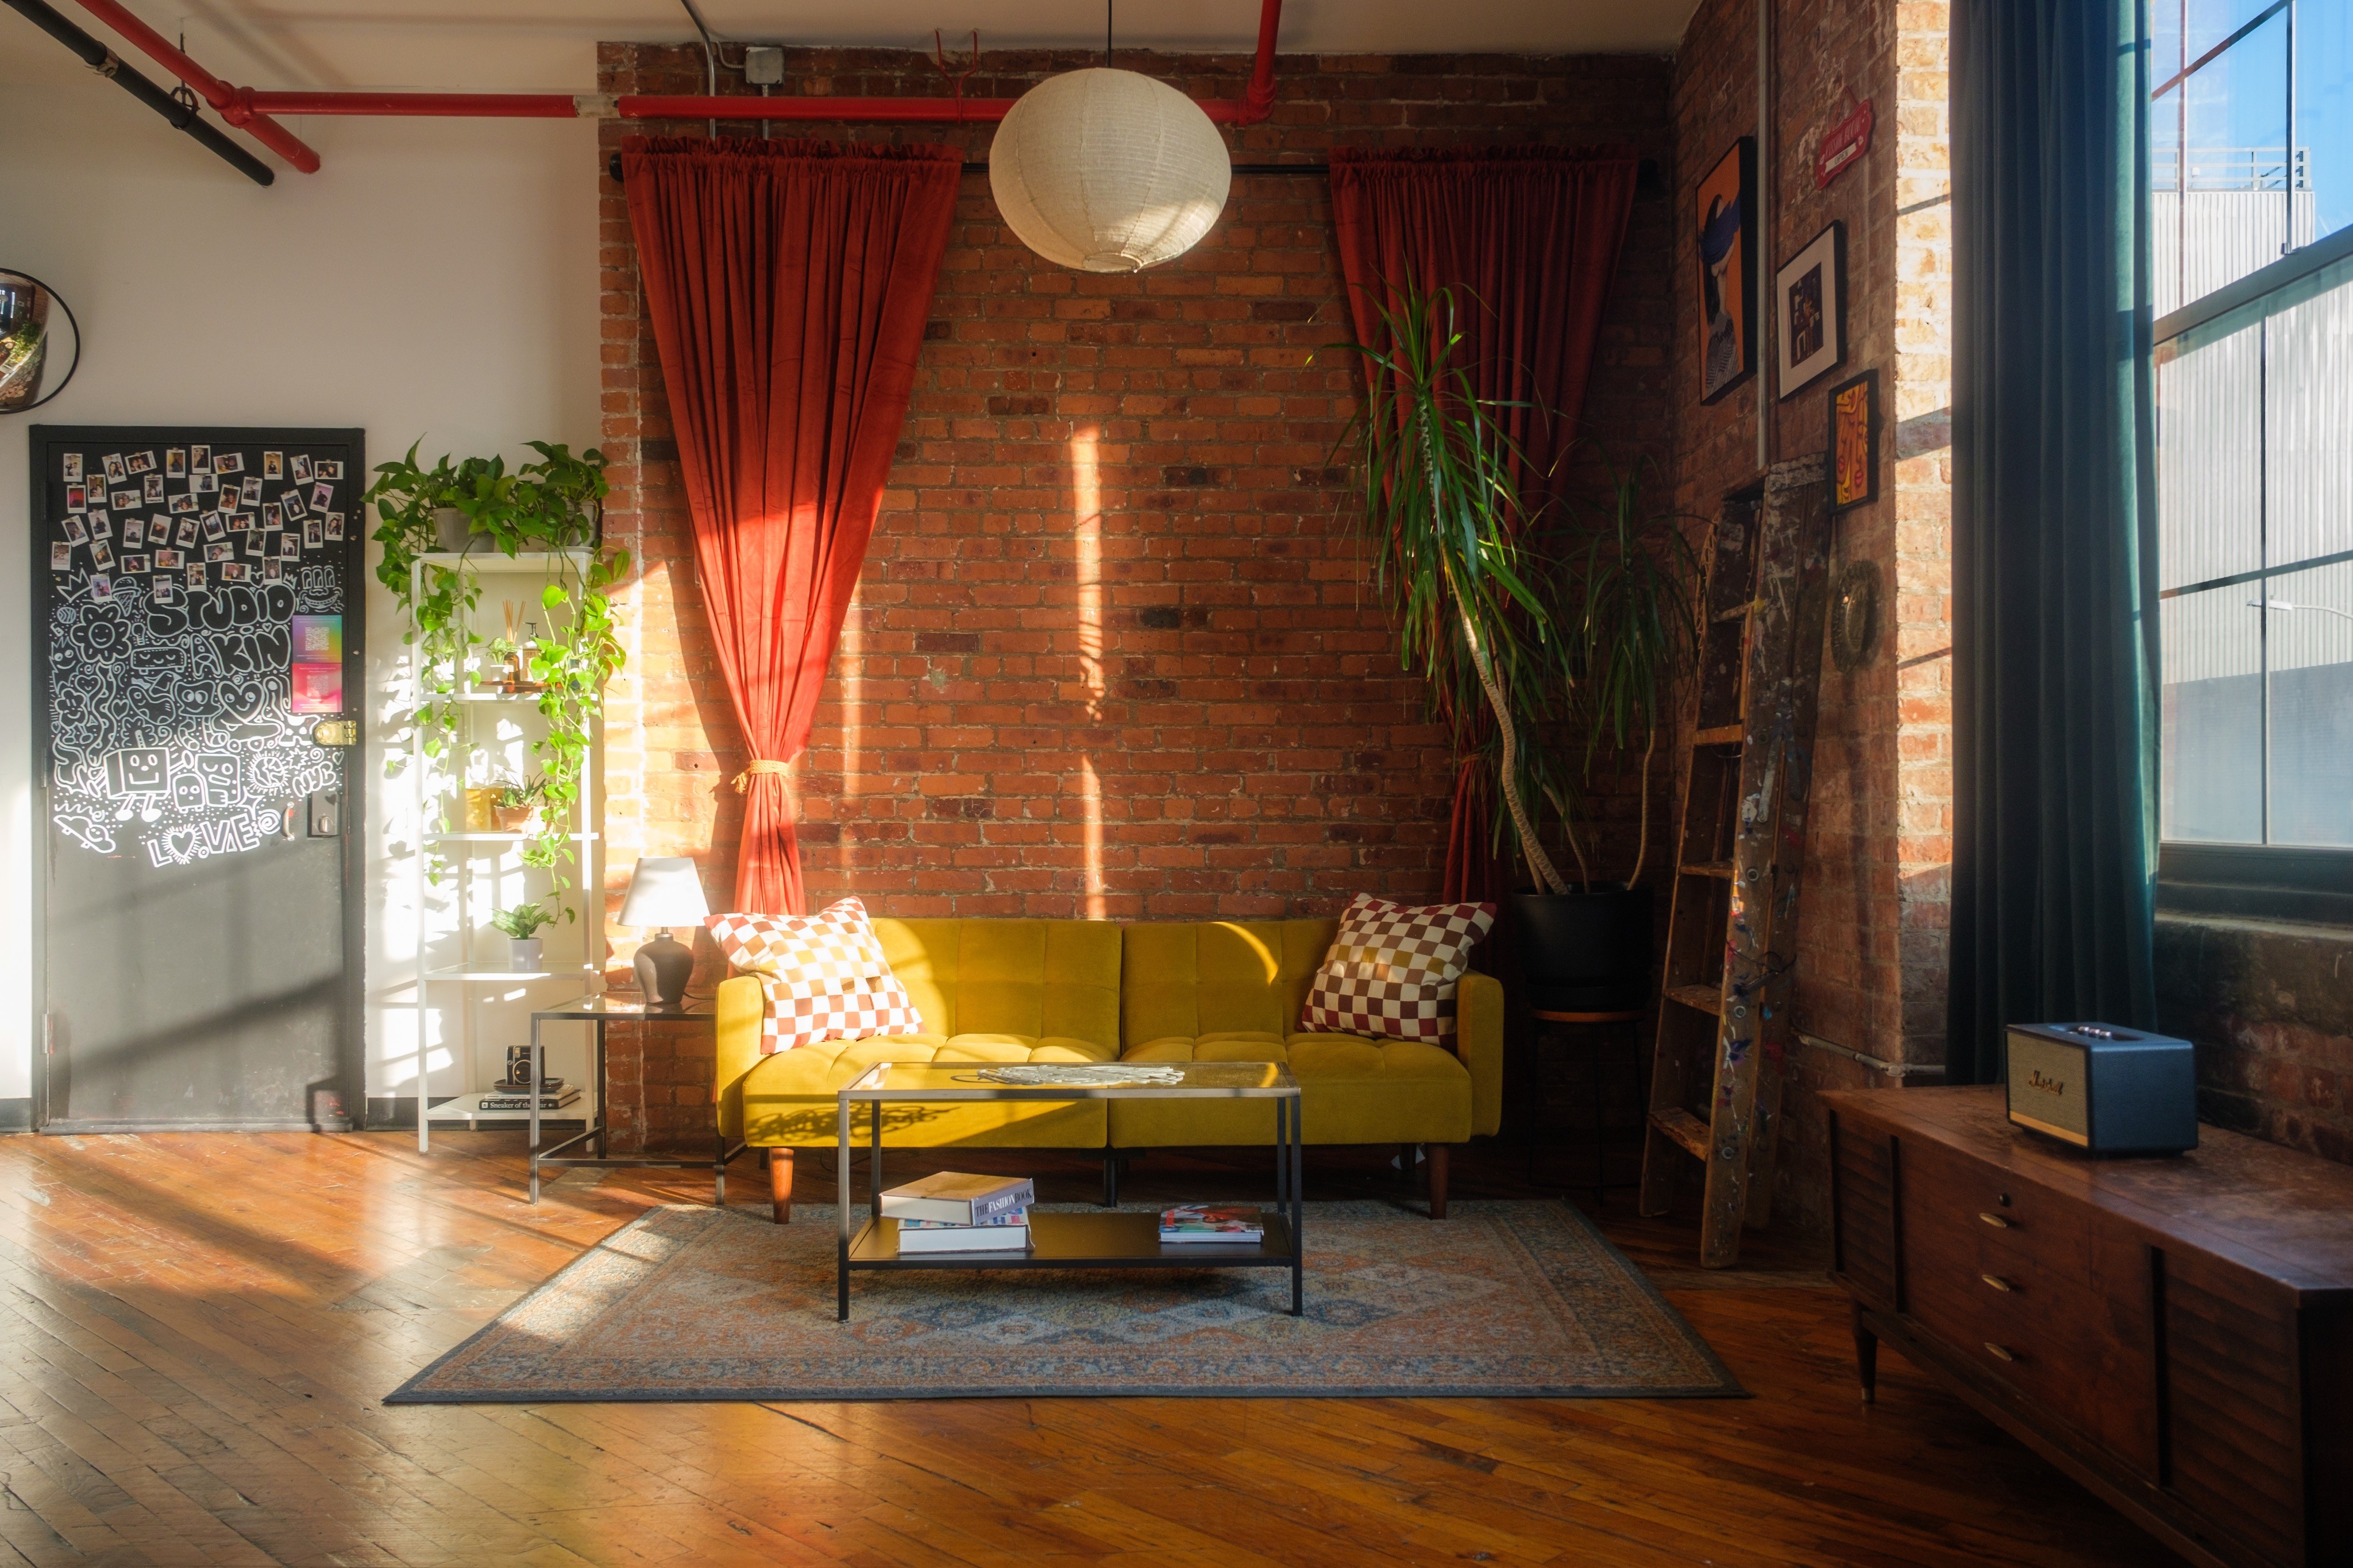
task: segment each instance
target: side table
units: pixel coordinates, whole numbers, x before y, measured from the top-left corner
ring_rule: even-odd
[[[531,1057],[535,1075],[543,1081],[547,1070],[542,1025],[550,1022],[586,1023],[594,1029],[596,1100],[593,1118],[586,1130],[543,1150],[540,1146],[539,1094],[532,1094],[529,1120],[529,1194],[532,1204],[539,1201],[542,1167],[660,1168],[698,1169],[703,1163],[698,1159],[659,1156],[610,1156],[607,1139],[607,1030],[612,1022],[691,1024],[706,1031],[715,1030],[715,1007],[712,1002],[689,1000],[682,1007],[665,1009],[601,994],[584,997],[531,1014]],[[714,1202],[723,1207],[726,1165],[745,1145],[728,1146],[723,1132],[715,1132]],[[594,1139],[596,1155],[567,1155],[564,1152]]]

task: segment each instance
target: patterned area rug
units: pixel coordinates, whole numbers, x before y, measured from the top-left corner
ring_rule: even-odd
[[[776,1226],[759,1210],[684,1205],[653,1209],[596,1247],[389,1396],[391,1404],[592,1401],[790,1400],[1082,1395],[1642,1397],[1744,1394],[1727,1369],[1642,1275],[1573,1207],[1554,1202],[1458,1202],[1443,1223],[1379,1202],[1308,1204],[1305,1316],[1290,1317],[1288,1270],[863,1272],[853,1276],[851,1321],[835,1321],[835,1235],[830,1206],[800,1205],[790,1226]]]

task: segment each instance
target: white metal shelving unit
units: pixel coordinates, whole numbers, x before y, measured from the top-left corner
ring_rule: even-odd
[[[522,832],[426,831],[435,822],[464,819],[465,771],[478,746],[475,714],[536,716],[537,696],[478,689],[471,684],[480,672],[471,668],[457,671],[461,726],[438,764],[427,754],[412,707],[412,774],[419,847],[415,858],[417,1148],[428,1152],[430,1129],[522,1128],[527,1111],[483,1111],[475,1108],[499,1075],[474,1060],[477,992],[486,984],[513,986],[562,979],[572,983],[560,997],[551,991],[544,1003],[602,991],[603,914],[600,837],[591,826],[596,820],[595,752],[602,724],[595,726],[566,840],[573,847],[572,890],[565,898],[576,919],[545,930],[579,932],[578,960],[530,972],[496,967],[477,955],[478,921],[473,909],[478,866],[490,863],[495,903],[498,880],[508,874],[544,877],[547,873],[504,861],[537,835]],[[558,554],[427,553],[412,565],[411,604],[420,598],[425,567],[461,568],[483,577],[579,578],[591,561],[587,551]],[[459,1088],[457,1095],[432,1105],[433,1005],[437,992],[455,996],[442,1034]],[[455,868],[454,931],[435,931],[429,900],[431,864],[438,858]],[[602,1085],[585,1082],[581,1099],[557,1111],[542,1113],[541,1123],[597,1119]],[[456,963],[434,963],[437,941],[456,937]],[[501,740],[530,755],[529,738]]]

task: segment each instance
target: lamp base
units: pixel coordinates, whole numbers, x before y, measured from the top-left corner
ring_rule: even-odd
[[[671,938],[666,927],[653,939],[641,944],[635,956],[634,968],[640,994],[648,1009],[678,1010],[684,1005],[686,988],[694,966],[693,949]]]

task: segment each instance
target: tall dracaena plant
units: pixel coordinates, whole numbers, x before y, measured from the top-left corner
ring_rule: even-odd
[[[1567,639],[1576,668],[1567,706],[1587,737],[1579,778],[1588,777],[1604,740],[1621,753],[1636,742],[1641,746],[1640,827],[1636,858],[1626,885],[1638,880],[1647,851],[1648,774],[1677,670],[1697,648],[1698,628],[1689,585],[1697,580],[1697,556],[1683,526],[1685,515],[1650,509],[1644,481],[1659,479],[1656,464],[1647,456],[1623,469],[1603,461],[1602,501],[1587,503],[1588,525],[1569,538],[1562,564],[1567,581]],[[1563,820],[1583,879],[1587,877],[1586,855],[1573,808],[1574,781],[1563,777],[1547,790]]]
[[[1497,779],[1522,854],[1547,891],[1565,892],[1568,885],[1543,848],[1525,798],[1521,714],[1513,692],[1541,687],[1557,652],[1556,621],[1527,580],[1528,553],[1521,542],[1525,518],[1516,477],[1526,462],[1497,416],[1520,405],[1480,397],[1468,374],[1455,291],[1400,289],[1395,308],[1379,307],[1387,345],[1349,344],[1371,367],[1369,400],[1356,430],[1364,490],[1360,526],[1373,549],[1376,581],[1399,616],[1401,658],[1458,700],[1483,699],[1493,717],[1500,747]]]

